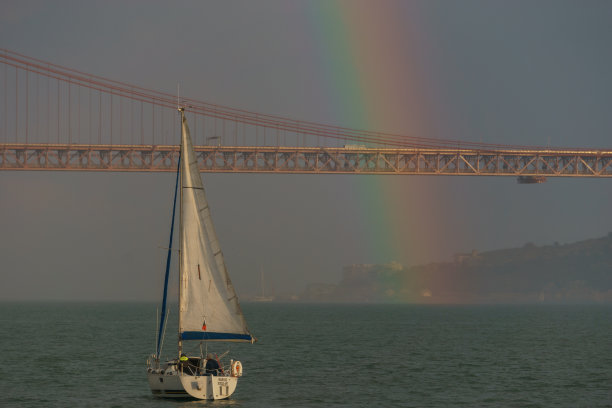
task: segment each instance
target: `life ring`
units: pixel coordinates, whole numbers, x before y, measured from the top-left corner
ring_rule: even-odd
[[[232,363],[231,370],[231,375],[234,377],[241,377],[243,374],[243,369],[242,365],[240,361],[235,361]]]

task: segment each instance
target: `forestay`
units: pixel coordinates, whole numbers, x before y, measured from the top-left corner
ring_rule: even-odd
[[[179,331],[182,340],[212,340],[253,342],[254,338],[249,332],[233,286],[227,272],[223,255],[213,225],[189,131],[185,116],[182,114],[182,151],[181,178],[182,198],[181,202],[182,218],[180,229],[181,248],[180,259],[180,297],[179,302],[180,324]]]

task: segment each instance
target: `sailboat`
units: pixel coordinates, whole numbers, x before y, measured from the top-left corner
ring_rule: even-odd
[[[184,108],[179,108],[181,119],[181,148],[175,188],[169,250],[167,256],[163,298],[155,352],[147,359],[147,376],[152,393],[157,397],[204,399],[209,400],[226,399],[232,395],[243,372],[241,361],[229,360],[229,365],[224,365],[223,358],[228,353],[223,353],[221,357],[208,353],[208,342],[242,342],[253,343],[257,340],[249,331],[236,294],[226,269],[224,258],[216,235],[185,116]],[[168,280],[171,261],[174,222],[178,189],[180,193],[179,216],[179,280],[178,303],[178,351],[176,359],[162,361],[161,356],[167,313]],[[188,349],[199,346],[199,353],[188,354]],[[206,345],[206,354],[202,351]]]
[[[263,267],[261,267],[261,295],[259,296],[255,296],[254,300],[257,302],[270,302],[274,300],[274,296],[267,296],[265,295],[265,291],[264,276]]]

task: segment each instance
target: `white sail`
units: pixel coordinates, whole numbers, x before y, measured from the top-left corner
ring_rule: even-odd
[[[179,332],[182,340],[212,340],[253,342],[254,338],[250,335],[233,286],[227,272],[223,255],[213,225],[187,123],[183,113],[182,117],[181,186],[182,193],[181,206],[182,216],[180,228],[180,296],[179,303],[180,323]]]

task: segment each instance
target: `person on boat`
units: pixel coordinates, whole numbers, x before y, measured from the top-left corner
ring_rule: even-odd
[[[207,354],[207,359],[205,367],[205,371],[206,375],[210,375],[217,376],[221,370],[218,361],[214,358],[212,354],[208,353],[210,354]]]

